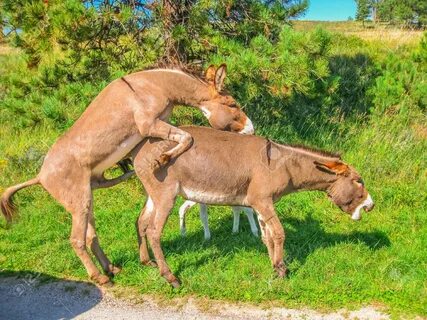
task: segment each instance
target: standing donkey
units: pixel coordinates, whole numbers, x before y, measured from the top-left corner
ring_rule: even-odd
[[[140,142],[146,137],[153,137],[175,142],[172,148],[163,152],[153,159],[150,168],[155,171],[159,169],[188,149],[193,141],[189,133],[166,123],[175,105],[182,104],[193,106],[203,111],[213,128],[251,134],[253,130],[252,124],[232,97],[221,90],[226,76],[226,66],[222,65],[217,69],[211,65],[207,70],[205,80],[196,77],[181,71],[169,69],[156,69],[143,71],[128,75],[112,82],[96,97],[77,121],[48,151],[39,174],[35,178],[7,189],[1,197],[1,210],[10,223],[15,210],[11,198],[18,190],[39,183],[72,214],[72,224],[70,240],[73,249],[84,265],[91,279],[101,284],[109,283],[110,277],[121,270],[113,266],[100,247],[95,230],[92,189],[112,186],[131,176],[134,172],[129,172],[115,179],[109,180],[104,179],[104,171],[122,159]],[[100,263],[106,275],[101,274],[88,253],[86,246],[90,248]]]
[[[232,232],[237,233],[239,229],[240,217],[240,213],[243,211],[246,215],[248,219],[250,226],[252,234],[257,237],[258,235],[258,229],[254,217],[254,213],[253,209],[244,207],[236,206],[232,206],[233,216],[233,227]],[[186,235],[186,225],[185,218],[187,211],[198,203],[190,200],[186,200],[180,208],[179,211],[180,229],[182,237]],[[203,226],[204,232],[204,236],[205,240],[210,240],[211,236],[208,221],[207,205],[203,203],[199,203],[200,214],[200,218]]]
[[[273,266],[279,277],[283,277],[287,271],[283,259],[283,250],[285,235],[284,230],[274,208],[274,202],[279,200],[283,195],[303,190],[316,190],[325,191],[334,203],[355,220],[359,220],[361,216],[360,212],[362,208],[369,212],[373,207],[373,202],[356,170],[342,161],[339,156],[325,152],[311,150],[307,148],[276,144],[264,138],[255,136],[246,136],[199,127],[181,127],[193,137],[194,142],[191,148],[168,165],[155,172],[149,169],[150,157],[156,158],[164,148],[169,148],[174,144],[170,142],[161,142],[157,139],[147,139],[133,150],[134,165],[136,173],[143,184],[148,196],[147,201],[137,222],[140,257],[142,263],[152,265],[147,248],[147,236],[161,274],[174,288],[180,285],[178,280],[171,272],[165,260],[160,243],[161,234],[170,212],[178,195],[190,200],[208,204],[250,206],[256,211],[259,217],[262,239],[266,246]],[[241,157],[245,159],[237,164],[235,160]]]

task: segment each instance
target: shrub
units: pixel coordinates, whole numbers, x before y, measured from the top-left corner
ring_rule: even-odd
[[[425,109],[427,104],[427,32],[421,41],[418,48],[413,52],[404,57],[391,53],[384,63],[384,70],[382,75],[376,79],[376,84],[372,91],[374,95],[375,111],[379,113],[388,112],[404,112],[409,107],[413,107]]]

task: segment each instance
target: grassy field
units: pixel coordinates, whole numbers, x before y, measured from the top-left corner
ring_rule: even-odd
[[[336,22],[320,21],[305,21],[302,20],[298,21],[294,21],[293,24],[295,30],[302,31],[309,31],[319,27],[331,32],[354,36],[370,42],[380,41],[382,45],[394,49],[399,46],[406,44],[413,44],[418,42],[421,38],[423,34],[423,31],[417,30],[411,30],[383,25],[377,25],[367,22],[364,27],[361,22],[355,21],[340,21]]]
[[[113,279],[117,287],[143,293],[157,294],[167,298],[191,295],[201,297],[293,307],[308,307],[325,310],[373,305],[397,317],[427,316],[427,115],[422,106],[423,96],[412,90],[410,79],[392,107],[383,108],[386,98],[378,98],[376,83],[387,82],[386,90],[392,90],[394,83],[406,75],[404,68],[395,77],[387,76],[397,64],[387,57],[393,49],[400,59],[410,57],[407,50],[416,50],[402,38],[398,46],[384,49],[381,43],[355,39],[361,30],[348,30],[356,35],[335,37],[329,66],[345,80],[347,75],[357,76],[358,82],[350,81],[341,97],[351,99],[370,99],[368,115],[350,118],[337,118],[335,128],[318,126],[316,135],[310,135],[310,122],[298,138],[308,144],[318,141],[329,148],[344,151],[344,160],[355,166],[362,175],[377,207],[356,224],[329,201],[325,194],[315,192],[290,195],[278,202],[276,208],[286,232],[285,252],[290,274],[285,280],[277,279],[272,271],[266,249],[259,239],[251,235],[248,222],[242,215],[241,231],[233,236],[231,208],[211,207],[209,213],[212,239],[206,242],[196,208],[188,214],[186,238],[179,234],[177,209],[182,202],[181,198],[169,219],[162,242],[170,266],[183,283],[179,290],[174,290],[159,276],[158,271],[139,264],[134,223],[144,202],[142,186],[134,179],[109,190],[95,190],[95,214],[101,245],[114,263],[123,266],[123,271]],[[56,139],[78,116],[92,98],[105,84],[71,84],[65,89],[56,89],[48,95],[39,92],[22,83],[29,73],[18,53],[3,49],[0,53],[0,192],[9,186],[33,177],[40,166],[42,157]],[[62,278],[87,279],[85,269],[73,252],[68,240],[71,222],[70,215],[40,187],[31,187],[19,193],[16,199],[20,210],[20,218],[8,229],[2,219],[0,223],[0,272],[5,275],[18,274],[25,276],[31,271]],[[353,88],[360,89],[362,82],[371,85],[373,91],[361,90],[364,96],[353,97]],[[53,119],[31,127],[26,124],[41,117]],[[61,104],[64,113],[55,114],[54,103]],[[382,71],[366,73],[371,65]],[[391,97],[393,92],[385,91],[384,97]],[[256,126],[258,118],[251,114]],[[303,23],[299,22],[295,28],[301,28]],[[71,123],[57,119],[70,119]],[[279,139],[287,141],[285,134]]]

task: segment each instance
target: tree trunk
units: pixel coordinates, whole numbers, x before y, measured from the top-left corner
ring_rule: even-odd
[[[175,26],[182,25],[187,29],[187,24],[190,14],[191,8],[194,2],[191,0],[180,1],[168,0],[162,0],[161,16],[163,28],[164,49],[164,53],[161,61],[164,63],[174,65],[181,65],[186,64],[188,59],[185,48],[180,43],[174,39],[172,34]]]
[[[163,27],[164,51],[161,61],[167,65],[174,65],[180,63],[180,58],[178,53],[176,41],[173,39],[172,32],[174,25],[174,20],[176,13],[176,7],[173,6],[171,0],[162,0],[162,8],[161,15]]]
[[[372,8],[372,19],[375,25],[377,22],[377,10],[376,3]]]

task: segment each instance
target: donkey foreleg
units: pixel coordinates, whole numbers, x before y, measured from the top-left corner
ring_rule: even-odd
[[[284,251],[283,247],[284,245],[285,235],[283,227],[275,211],[273,203],[269,199],[252,205],[253,208],[258,212],[260,224],[262,229],[264,228],[263,235],[263,241],[267,246],[269,253],[270,258],[274,269],[279,277],[285,277],[287,270],[283,258]]]
[[[236,233],[239,231],[240,215],[241,207],[235,206],[232,207],[233,215],[233,226],[232,233]]]
[[[153,169],[155,170],[167,164],[172,158],[176,158],[190,147],[193,141],[193,140],[190,134],[165,122],[160,120],[156,120],[152,126],[149,131],[149,136],[155,137],[176,142],[179,143],[174,147],[167,151],[162,153],[159,158],[154,161],[153,165]]]
[[[266,245],[271,262],[274,258],[274,243],[268,232],[266,224],[260,214],[258,214],[258,219],[261,231],[261,238],[264,244]]]
[[[207,205],[205,204],[200,203],[199,205],[200,207],[200,217],[204,230],[204,236],[205,240],[210,240],[211,236],[209,227],[208,222],[208,216],[207,209]]]
[[[248,219],[250,225],[251,231],[254,236],[258,237],[258,230],[254,217],[254,212],[252,208],[243,207],[243,211],[244,211]]]
[[[258,230],[254,217],[254,212],[252,208],[243,207],[237,206],[233,206],[232,209],[234,217],[233,222],[233,233],[237,233],[239,230],[240,216],[240,212],[243,211],[246,215],[248,219],[248,221],[250,225],[251,231],[254,236],[258,237]]]
[[[182,236],[185,236],[186,232],[186,229],[185,216],[189,209],[193,207],[193,206],[197,204],[196,202],[189,200],[188,200],[184,202],[184,204],[180,207],[179,211],[180,227],[180,231]]]

